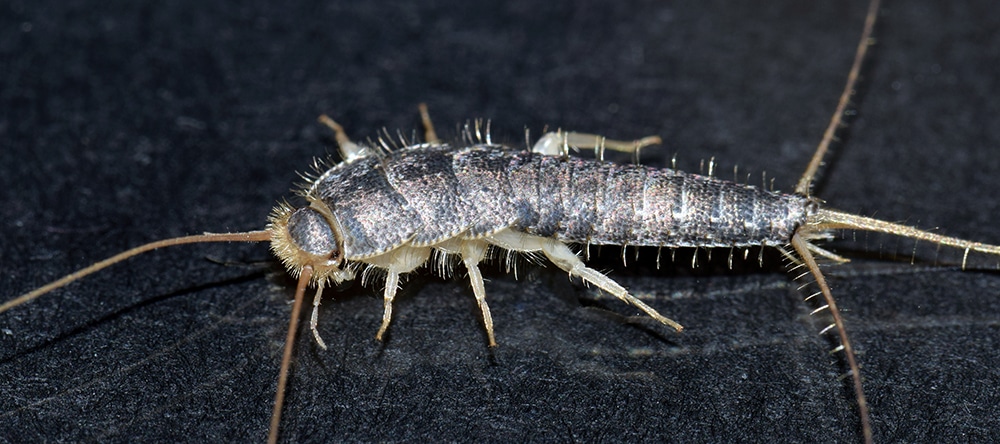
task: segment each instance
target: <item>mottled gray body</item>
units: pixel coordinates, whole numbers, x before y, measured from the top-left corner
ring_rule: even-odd
[[[369,156],[336,165],[315,182],[308,192],[326,203],[342,228],[344,257],[350,261],[379,255],[405,244],[418,247],[431,246],[451,238],[474,239],[508,228],[532,235],[576,243],[677,247],[720,247],[786,244],[799,225],[804,224],[812,204],[807,198],[767,191],[759,188],[673,170],[516,150],[497,145],[478,145],[456,149],[442,144],[410,146],[382,156]]]

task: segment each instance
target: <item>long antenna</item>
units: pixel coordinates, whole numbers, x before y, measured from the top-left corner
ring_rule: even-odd
[[[271,237],[268,231],[255,231],[232,233],[207,233],[167,239],[151,242],[128,250],[86,267],[47,284],[0,305],[0,313],[33,300],[43,295],[117,263],[138,255],[160,248],[178,245],[197,243],[224,242],[258,242],[269,241]]]
[[[285,394],[291,362],[295,337],[297,332],[298,322],[305,293],[314,271],[312,266],[308,265],[302,268],[298,281],[282,359],[272,412],[267,443],[272,444],[277,443]]]

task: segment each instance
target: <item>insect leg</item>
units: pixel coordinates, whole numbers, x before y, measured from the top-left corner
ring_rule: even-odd
[[[335,137],[342,157],[345,161],[350,162],[358,158],[364,157],[371,154],[371,150],[366,147],[357,144],[351,141],[346,134],[342,126],[324,114],[319,117],[318,121],[331,129],[335,132]]]
[[[310,318],[310,328],[315,340],[320,347],[325,350],[328,348],[318,332],[318,312],[323,290],[323,282],[321,281],[317,284],[317,288],[314,296],[313,305],[313,309]]]
[[[391,321],[392,309],[392,303],[399,284],[399,273],[391,270],[389,270],[385,281],[384,300],[384,309],[382,323],[376,335],[376,340],[381,341]]]
[[[381,341],[391,321],[392,309],[392,303],[399,285],[399,276],[412,271],[423,264],[429,259],[431,248],[425,247],[419,247],[401,246],[388,253],[363,260],[364,262],[387,271],[384,294],[384,310],[382,323],[375,339]]]
[[[496,345],[491,314],[485,298],[485,288],[482,275],[478,267],[478,263],[483,259],[488,245],[486,242],[475,240],[470,240],[462,243],[461,250],[462,259],[468,271],[470,282],[483,316],[484,323],[487,333],[490,347],[495,347]]]
[[[571,132],[558,131],[544,134],[532,148],[533,152],[545,155],[556,155],[567,156],[570,147],[581,149],[594,149],[596,157],[602,161],[606,149],[628,153],[633,153],[637,156],[642,147],[662,143],[660,136],[648,136],[638,140],[628,141],[611,140],[599,135]]]
[[[435,131],[428,110],[426,103],[420,103],[418,106],[422,124],[426,133],[424,137],[426,143],[435,144],[439,144],[440,140]]]
[[[563,243],[554,239],[546,239],[542,249],[543,253],[556,265],[565,271],[571,276],[575,275],[624,301],[637,307],[656,320],[679,331],[683,329],[680,324],[662,315],[654,309],[632,295],[623,287],[612,279],[600,272],[588,267]]]
[[[654,309],[632,295],[622,286],[610,278],[596,270],[588,267],[563,243],[555,239],[545,238],[507,230],[503,230],[487,237],[491,243],[506,249],[524,252],[542,251],[548,259],[571,276],[577,276],[611,294],[623,301],[639,308],[652,318],[679,331],[684,330],[680,324],[660,314]]]

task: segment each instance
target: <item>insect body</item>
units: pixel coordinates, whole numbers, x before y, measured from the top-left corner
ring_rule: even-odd
[[[284,205],[276,208],[269,228],[274,250],[293,273],[312,266],[317,284],[329,279],[338,282],[354,278],[358,264],[386,271],[385,314],[378,338],[387,330],[399,276],[427,263],[432,253],[459,256],[467,269],[486,323],[490,346],[496,343],[478,265],[490,247],[525,253],[540,252],[559,267],[644,310],[647,314],[679,330],[681,326],[661,315],[604,275],[584,265],[565,243],[602,245],[736,247],[783,245],[817,206],[807,198],[766,191],[754,187],[672,170],[588,160],[564,155],[569,140],[594,142],[585,148],[604,148],[610,143],[590,135],[548,133],[529,152],[487,143],[457,148],[436,141],[381,154],[342,139],[344,161],[321,174],[302,194],[310,205],[296,210]],[[609,142],[614,146],[630,146],[626,142]],[[632,146],[640,148],[644,142],[636,141]]]

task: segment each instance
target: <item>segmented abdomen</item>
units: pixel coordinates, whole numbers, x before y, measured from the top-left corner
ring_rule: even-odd
[[[765,191],[755,187],[669,169],[658,169],[640,165],[611,163],[571,157],[566,159],[529,153],[513,154],[509,175],[519,212],[516,228],[527,233],[580,243],[680,247],[686,246],[717,247],[762,245],[781,245],[787,243],[797,227],[805,221],[810,200],[797,196]]]
[[[797,227],[804,222],[811,204],[807,198],[766,191],[750,186],[672,170],[570,157],[565,158],[485,145],[456,149],[443,145],[405,148],[381,157],[369,157],[335,166],[320,177],[307,192],[327,204],[341,227],[346,258],[358,259],[384,253],[406,243],[418,246],[431,245],[459,235],[473,239],[507,228],[570,242],[643,246],[741,246],[786,244]]]

